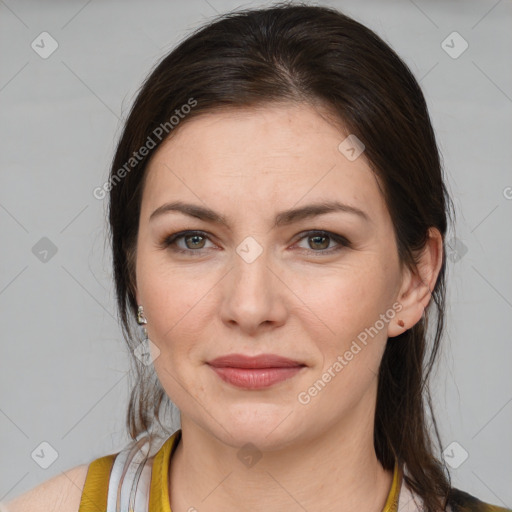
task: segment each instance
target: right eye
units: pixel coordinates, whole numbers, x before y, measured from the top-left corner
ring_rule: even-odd
[[[204,247],[205,242],[210,239],[205,232],[199,231],[182,231],[164,237],[160,244],[161,247],[170,249],[175,252],[192,255],[192,253],[199,253]],[[185,246],[177,245],[180,240],[184,242]]]

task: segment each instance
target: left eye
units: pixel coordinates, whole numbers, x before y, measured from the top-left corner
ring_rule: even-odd
[[[340,250],[344,247],[348,247],[350,245],[347,239],[336,234],[324,231],[311,231],[302,236],[299,240],[307,240],[308,246],[307,250],[323,253],[328,252],[332,252]],[[330,243],[334,241],[338,245],[329,247]]]

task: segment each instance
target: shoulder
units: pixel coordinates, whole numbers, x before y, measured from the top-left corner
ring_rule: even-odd
[[[452,488],[449,494],[448,503],[452,512],[510,512],[511,509],[506,508],[486,503],[464,491],[454,488]]]
[[[23,512],[27,511],[36,512],[47,512],[55,510],[62,512],[75,512],[79,509],[82,491],[85,483],[89,466],[88,464],[83,464],[70,469],[57,475],[10,501],[0,504],[0,510],[3,512]]]

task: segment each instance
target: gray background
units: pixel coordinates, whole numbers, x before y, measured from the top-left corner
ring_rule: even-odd
[[[0,72],[1,144],[0,220],[2,229],[0,280],[1,344],[0,373],[0,501],[6,501],[66,469],[120,449],[127,440],[124,423],[128,392],[128,357],[115,318],[113,287],[105,225],[106,202],[93,198],[92,190],[105,182],[116,139],[137,89],[153,65],[191,30],[217,14],[241,6],[237,1],[217,0],[158,1],[48,1],[0,0],[0,41],[2,50]],[[421,82],[426,96],[444,160],[449,187],[457,208],[456,241],[450,254],[448,329],[436,383],[436,403],[443,441],[450,459],[453,465],[470,455],[452,474],[455,485],[487,501],[512,507],[512,322],[512,232],[511,228],[512,196],[512,1],[369,1],[341,0],[322,3],[336,7],[372,28],[401,55]],[[58,49],[45,60],[30,47],[45,30],[58,42]],[[58,452],[58,458],[45,470],[30,455],[44,440]],[[47,237],[57,249],[56,254],[37,252],[48,246]],[[454,59],[465,43],[457,36],[445,39],[455,30],[470,46]],[[245,6],[269,5],[248,1]]]

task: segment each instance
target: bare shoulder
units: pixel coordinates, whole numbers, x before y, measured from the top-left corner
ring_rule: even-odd
[[[49,512],[53,511],[68,512],[78,512],[82,493],[86,478],[89,465],[83,464],[65,471],[57,475],[19,496],[8,502],[2,503],[0,506],[0,512]]]

